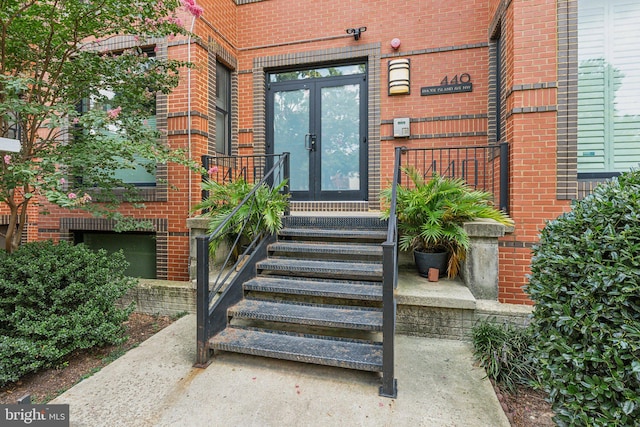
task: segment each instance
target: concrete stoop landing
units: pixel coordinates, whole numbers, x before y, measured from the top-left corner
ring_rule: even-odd
[[[437,282],[430,282],[416,273],[414,268],[403,267],[400,271],[396,296],[397,300],[396,332],[400,334],[436,338],[463,340],[470,340],[472,328],[479,320],[488,319],[500,323],[507,322],[523,326],[528,324],[531,312],[531,306],[504,304],[497,301],[476,299],[468,288],[459,278],[451,279],[441,279]]]

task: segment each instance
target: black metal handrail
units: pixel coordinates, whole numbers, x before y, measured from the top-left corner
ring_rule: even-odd
[[[224,183],[234,181],[240,178],[244,179],[248,183],[255,183],[263,179],[273,165],[277,164],[281,159],[284,154],[268,154],[266,155],[224,156],[219,156],[203,155],[201,159],[203,167],[208,173],[202,180],[209,179],[220,183]],[[202,200],[208,199],[208,191],[202,190]]]
[[[226,327],[226,309],[242,298],[242,283],[255,275],[255,262],[266,253],[266,244],[274,236],[256,235],[233,264],[233,250],[241,244],[241,238],[248,222],[240,223],[239,231],[236,235],[223,262],[218,268],[214,283],[210,287],[209,249],[210,243],[225,233],[237,213],[242,209],[254,210],[256,202],[255,194],[261,186],[266,185],[272,188],[289,179],[289,153],[275,156],[279,159],[269,170],[264,173],[245,197],[216,228],[211,234],[196,237],[196,259],[197,305],[196,309],[197,321],[197,359],[196,366],[205,366],[208,362],[209,356],[208,339]],[[234,175],[233,180],[242,177],[249,180],[247,175]],[[289,190],[288,183],[282,188],[287,194]],[[247,156],[256,159],[260,156]],[[262,165],[267,165],[267,158]]]
[[[402,159],[400,163],[401,167],[412,166],[422,173],[423,177],[427,180],[435,174],[450,178],[461,178],[470,186],[475,189],[489,192],[494,195],[494,203],[502,210],[508,213],[509,208],[508,201],[509,190],[508,185],[508,143],[504,143],[482,146],[431,148],[411,148],[401,147]],[[398,183],[403,184],[400,176]]]
[[[397,147],[395,152],[389,216],[386,242],[382,243],[383,251],[383,372],[382,385],[379,392],[381,396],[393,398],[397,397],[397,383],[394,374],[395,353],[394,349],[396,312],[396,302],[394,290],[397,286],[398,274],[398,238],[396,208],[397,188],[400,176],[400,165],[403,148]]]

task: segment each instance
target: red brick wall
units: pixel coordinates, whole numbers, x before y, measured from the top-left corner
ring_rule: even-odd
[[[254,100],[254,60],[261,57],[284,56],[327,49],[380,45],[379,104],[370,101],[370,109],[379,108],[380,128],[380,182],[383,187],[390,179],[394,146],[415,147],[478,145],[488,143],[490,66],[489,31],[497,26],[501,29],[506,54],[503,59],[505,70],[504,140],[510,144],[510,213],[516,223],[515,232],[500,241],[500,301],[517,303],[529,302],[521,287],[526,283],[532,246],[545,222],[569,208],[569,202],[556,200],[556,108],[557,101],[556,0],[489,0],[463,0],[449,4],[431,0],[415,2],[389,1],[366,2],[277,0],[262,1],[236,6],[232,0],[200,0],[205,9],[204,19],[197,21],[195,30],[200,36],[200,44],[191,44],[192,61],[197,65],[191,72],[191,111],[195,113],[191,121],[192,130],[191,153],[194,160],[208,151],[208,134],[215,113],[209,110],[209,77],[206,48],[217,44],[237,58],[238,102],[236,109],[239,132],[237,138],[241,154],[250,153],[255,142],[256,108],[265,106]],[[190,203],[199,197],[199,177],[192,176],[191,183],[183,167],[170,166],[168,171],[170,184],[177,186],[177,191],[169,190],[169,202],[148,202],[145,211],[136,213],[140,217],[167,218],[169,226],[169,279],[186,279],[188,253],[185,223]],[[168,141],[174,147],[186,147],[187,75],[185,70],[181,86],[169,97]],[[387,62],[398,57],[411,59],[411,95],[387,96]],[[438,85],[445,76],[452,77],[463,73],[470,74],[474,92],[421,97],[419,87]],[[412,118],[411,133],[425,138],[393,140],[391,120],[396,117]],[[55,229],[62,213],[54,210],[54,215],[41,218],[39,229]],[[176,40],[169,50],[170,57],[187,59],[187,46]],[[367,26],[359,41],[345,34],[345,28]],[[397,53],[389,46],[392,38],[399,38],[402,44]],[[55,233],[43,233],[39,237],[54,237]],[[451,117],[471,114],[472,118]],[[467,136],[442,137],[460,133]],[[122,212],[134,212],[125,206]]]
[[[253,57],[310,51],[359,43],[380,43],[382,52],[380,91],[381,180],[383,184],[389,180],[394,146],[422,147],[487,144],[487,118],[414,122],[411,127],[412,135],[429,135],[463,133],[467,137],[390,140],[393,117],[427,118],[460,115],[486,115],[488,106],[489,28],[499,17],[506,53],[504,57],[506,97],[504,140],[510,143],[510,191],[509,203],[516,226],[515,232],[502,240],[500,251],[500,299],[505,302],[522,303],[529,302],[522,288],[529,270],[531,248],[546,220],[554,218],[569,207],[568,202],[556,200],[556,48],[556,4],[551,0],[506,2],[502,1],[456,3],[455,7],[443,7],[441,2],[367,2],[349,13],[342,11],[352,6],[339,1],[304,3],[295,1],[273,0],[238,7],[238,19],[242,28],[238,35],[239,48],[264,47],[239,53],[240,69],[251,69]],[[395,36],[403,41],[398,56],[411,58],[411,95],[387,97],[387,60],[394,58],[388,42]],[[423,97],[419,93],[420,86],[438,85],[444,76],[450,77],[462,73],[472,75],[473,92]],[[303,43],[295,41],[332,37],[349,27],[368,26],[359,42],[342,38]],[[240,127],[252,128],[253,105],[242,105],[240,112]],[[247,99],[253,88],[252,74],[245,74],[240,81],[241,99]],[[480,47],[433,53],[419,51],[476,44]],[[280,10],[287,10],[287,20],[281,20]],[[243,139],[245,144],[251,143],[247,134]]]
[[[569,208],[569,202],[556,200],[556,189],[557,107],[556,6],[553,0],[514,1],[506,11],[502,25],[503,36],[507,39],[507,69],[506,88],[509,94],[506,100],[506,139],[510,144],[510,214],[516,225],[514,233],[502,239],[500,250],[500,300],[509,303],[531,303],[522,288],[527,282],[526,276],[530,271],[531,249],[546,221],[554,218]]]
[[[251,69],[254,57],[294,53],[364,44],[379,43],[381,47],[380,115],[382,124],[380,131],[383,139],[392,135],[391,120],[395,117],[409,117],[413,119],[460,115],[486,115],[487,107],[488,64],[487,31],[489,16],[487,2],[468,0],[447,7],[436,1],[406,2],[360,2],[357,7],[339,0],[316,2],[301,2],[293,0],[271,0],[238,7],[238,21],[243,29],[239,33],[239,67],[242,71]],[[413,148],[439,146],[486,144],[486,136],[456,138],[438,138],[383,140],[381,144],[382,173],[381,182],[385,183],[390,176],[394,147],[401,145]],[[412,123],[411,134],[472,133],[486,133],[487,118],[471,119]],[[394,53],[411,59],[411,94],[406,96],[387,96],[387,64]],[[474,85],[474,92],[449,95],[420,96],[420,87],[438,85],[445,76],[452,77],[468,72]],[[248,73],[240,76],[240,128],[253,128],[253,104],[241,102],[253,95],[253,76]],[[345,28],[368,27],[357,42],[351,37],[344,38]],[[399,38],[402,44],[397,52],[390,47],[392,38]],[[433,53],[427,49],[457,47],[449,52]],[[250,144],[249,135],[243,135],[243,143]],[[484,42],[485,46],[463,49],[467,45],[480,45]],[[286,10],[286,19],[282,19],[282,10]]]
[[[242,29],[239,33],[238,42],[240,48],[254,46],[296,42],[303,40],[339,34],[344,34],[346,28],[366,26],[368,31],[362,35],[361,42],[385,41],[383,48],[387,50],[389,41],[394,37],[401,38],[403,45],[402,49],[413,50],[422,49],[426,46],[450,46],[468,43],[472,40],[486,41],[488,10],[487,2],[483,1],[464,0],[447,5],[435,0],[425,0],[418,2],[396,1],[376,1],[348,2],[337,0],[324,0],[320,2],[302,2],[294,0],[270,0],[238,6],[238,22]],[[309,49],[302,46],[295,49]]]

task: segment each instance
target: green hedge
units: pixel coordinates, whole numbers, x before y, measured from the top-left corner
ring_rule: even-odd
[[[547,224],[542,232],[539,244],[535,247],[530,280],[527,291],[535,304],[533,314],[534,346],[540,369],[541,381],[551,396],[558,425],[637,425],[640,418],[640,171],[622,174],[618,179],[597,187],[593,194],[574,205],[572,211]]]
[[[12,255],[0,250],[0,386],[17,380],[24,374],[60,364],[66,356],[75,350],[120,343],[125,340],[123,324],[133,309],[133,305],[125,309],[116,308],[115,303],[137,281],[123,275],[127,265],[122,253],[108,255],[105,251],[93,252],[81,245],[74,246],[68,243],[35,242],[23,245]]]

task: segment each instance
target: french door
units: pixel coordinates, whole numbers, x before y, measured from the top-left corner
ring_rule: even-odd
[[[268,78],[276,80],[268,83],[267,122],[267,151],[271,153],[290,152],[290,188],[293,200],[316,201],[367,200],[367,160],[366,77],[363,66],[338,67],[273,74]],[[355,70],[351,75],[339,69]]]

